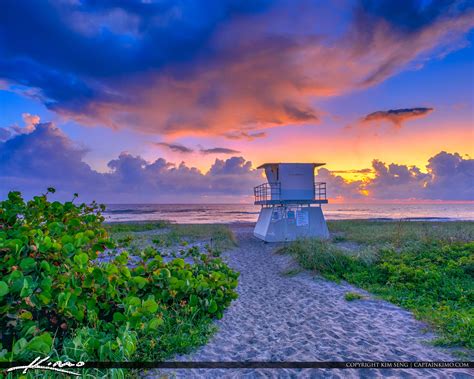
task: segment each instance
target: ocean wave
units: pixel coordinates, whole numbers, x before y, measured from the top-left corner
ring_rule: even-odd
[[[225,212],[221,212],[219,213],[230,214],[258,214],[261,212],[255,212],[239,211],[229,211]]]
[[[117,209],[115,210],[108,210],[104,211],[104,214],[148,214],[158,212],[155,210],[149,210],[129,209]]]

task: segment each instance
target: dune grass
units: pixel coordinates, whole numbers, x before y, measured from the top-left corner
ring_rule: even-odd
[[[360,220],[337,220],[335,221],[328,221],[328,226],[335,242],[349,241],[369,246],[391,245],[394,247],[402,247],[417,243],[436,241],[445,243],[474,241],[474,222],[467,221],[447,222],[403,221],[382,221]]]
[[[416,317],[429,323],[441,334],[436,343],[462,346],[474,349],[474,242],[474,222],[428,223],[418,222],[342,221],[329,222],[329,229],[338,236],[332,241],[304,240],[297,241],[287,246],[287,251],[293,253],[302,267],[316,271],[326,278],[337,281],[344,280],[379,296],[384,299],[413,311]],[[356,243],[357,249],[346,249],[343,245],[349,243]]]
[[[157,248],[175,246],[185,246],[190,243],[197,241],[203,241],[207,243],[212,250],[221,252],[236,246],[236,240],[232,232],[228,226],[220,224],[174,224],[164,221],[155,221],[153,222],[117,223],[108,224],[106,227],[111,237],[121,246],[131,248],[129,249],[139,248],[145,245],[151,245]]]
[[[150,222],[116,222],[104,224],[104,226],[110,233],[114,233],[139,232],[159,229],[163,229],[169,227],[170,223],[166,221],[162,220]]]
[[[208,242],[213,247],[220,250],[225,250],[236,246],[236,240],[232,232],[228,226],[220,224],[173,224],[170,228],[170,232],[163,237],[171,243],[178,243],[184,239],[192,241],[199,240],[208,240]]]
[[[364,298],[363,295],[360,294],[355,292],[347,292],[344,297],[346,301],[350,301],[359,300]]]

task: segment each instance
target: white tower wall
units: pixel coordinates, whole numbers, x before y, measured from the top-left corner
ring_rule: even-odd
[[[276,242],[293,241],[299,238],[314,238],[329,239],[329,232],[327,226],[321,207],[308,207],[294,208],[282,206],[276,206],[274,207],[262,208],[256,225],[254,231],[255,236],[267,242]]]
[[[280,200],[309,200],[314,199],[314,166],[311,164],[279,164],[279,174],[281,186],[281,191]]]

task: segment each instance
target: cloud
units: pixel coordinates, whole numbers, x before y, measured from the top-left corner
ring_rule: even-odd
[[[180,144],[173,144],[162,142],[159,142],[155,143],[156,146],[160,146],[168,148],[170,150],[175,151],[173,152],[185,153],[185,154],[194,152],[194,150]]]
[[[36,125],[40,123],[40,118],[38,115],[34,115],[27,113],[22,113],[22,117],[24,125],[20,126],[16,124],[4,128],[0,128],[0,141],[4,141],[13,135],[29,133],[35,129]]]
[[[217,147],[214,148],[204,149],[200,149],[200,152],[204,154],[238,154],[241,152],[239,151],[227,148]]]
[[[426,169],[426,173],[416,166],[401,165],[393,163],[388,164],[375,159],[372,163],[374,177],[361,184],[361,189],[368,192],[368,197],[379,199],[412,199],[435,200],[474,200],[474,159],[464,158],[459,153],[449,153],[442,151],[429,159]]]
[[[100,173],[92,169],[84,160],[87,150],[77,145],[51,123],[40,123],[29,133],[14,135],[4,142],[0,142],[0,197],[5,197],[9,190],[21,190],[29,197],[50,186],[57,187],[60,198],[69,200],[72,193],[79,192],[83,201],[95,200],[111,203],[177,201],[183,200],[200,202],[239,199],[251,196],[253,187],[263,181],[261,170],[254,169],[251,162],[242,157],[235,156],[224,160],[216,159],[208,171],[203,172],[182,162],[177,165],[159,157],[151,163],[139,156],[123,153],[108,163],[109,172]],[[378,160],[372,161],[371,175],[361,180],[349,181],[323,167],[318,170],[317,180],[327,182],[328,194],[330,198],[384,200],[425,199],[434,200],[474,200],[474,159],[464,158],[459,154],[442,151],[429,159],[425,172],[415,166],[400,165],[395,163],[387,164]],[[364,168],[360,173],[369,173]]]
[[[368,168],[366,168],[364,169],[343,170],[331,170],[330,173],[335,174],[367,174],[372,173],[372,169]]]
[[[0,142],[9,139],[11,135],[11,133],[8,129],[4,128],[0,128]]]
[[[263,138],[267,136],[267,133],[263,132],[259,132],[249,133],[242,131],[238,131],[240,132],[233,132],[225,134],[225,137],[229,139],[233,139],[237,140],[242,139],[246,139],[250,141],[252,141],[255,139],[259,138]]]
[[[419,2],[415,1],[359,1],[333,6],[331,2],[300,1],[297,6],[291,1],[211,1],[204,8],[200,1],[172,2],[126,2],[118,0],[99,2],[33,2],[26,7],[13,0],[5,0],[0,15],[0,32],[2,36],[2,57],[0,61],[0,79],[29,96],[41,101],[50,109],[84,124],[101,124],[116,128],[134,128],[149,134],[209,134],[251,139],[263,136],[251,131],[283,125],[317,124],[321,112],[314,106],[316,98],[334,96],[375,85],[405,69],[421,65],[429,59],[456,48],[473,25],[473,9],[468,1]]]
[[[101,176],[82,161],[87,151],[77,146],[60,130],[51,123],[43,123],[35,126],[34,130],[29,133],[17,134],[0,144],[0,170],[2,178],[2,186],[13,185],[15,178],[22,182],[26,181],[30,178],[34,181],[44,182],[62,180],[70,181],[71,188],[77,185],[83,186],[80,181],[84,180],[90,187],[100,186],[100,181],[95,181]]]
[[[34,126],[40,123],[40,116],[36,115],[33,115],[29,113],[23,113],[22,116],[24,122],[27,129],[32,130]]]
[[[432,179],[426,186],[426,196],[429,198],[449,198],[457,200],[474,200],[474,159],[464,159],[459,153],[448,153],[443,151],[429,159],[429,163],[427,167]]]
[[[327,193],[329,198],[353,199],[359,199],[364,197],[363,192],[363,182],[359,180],[355,181],[349,181],[336,174],[325,168],[320,168],[317,173],[316,181],[321,182],[326,182],[327,189]]]
[[[194,152],[195,150],[180,144],[174,143],[157,142],[153,145],[164,147],[172,151],[185,154],[189,154]],[[212,154],[238,154],[241,152],[236,150],[227,148],[219,147],[213,148],[203,148],[199,149],[199,153],[207,155]]]
[[[69,138],[51,123],[37,124],[31,133],[16,135],[4,142],[0,142],[0,197],[5,197],[9,190],[21,190],[28,197],[35,195],[50,186],[56,187],[58,196],[64,200],[69,200],[74,192],[79,192],[82,201],[96,200],[109,203],[120,202],[127,202],[186,201],[214,201],[253,194],[251,189],[262,181],[260,172],[252,168],[252,164],[241,157],[233,157],[226,160],[216,159],[209,171],[205,173],[184,163],[176,165],[160,157],[151,163],[139,156],[123,153],[108,163],[110,172],[100,174],[83,161],[87,151],[73,143]]]
[[[425,173],[419,167],[395,164],[396,163],[387,164],[377,159],[373,160],[371,169],[340,171],[330,171],[324,168],[319,169],[317,181],[326,181],[329,195],[333,198],[353,199],[357,200],[362,198],[374,200],[435,200],[474,201],[474,159],[464,158],[459,153],[449,153],[442,151],[429,159]],[[350,181],[345,179],[336,173],[351,173],[356,172],[372,174],[363,180]]]
[[[428,183],[433,179],[431,175],[423,173],[418,167],[409,167],[405,165],[391,164],[387,165],[379,160],[373,160],[372,165],[375,174],[373,179],[365,183],[363,187],[368,192],[369,196],[379,199],[413,199],[426,198],[427,193],[425,189]]]
[[[393,124],[396,128],[401,128],[404,122],[408,120],[425,117],[435,109],[431,108],[417,107],[419,108],[414,108],[396,109],[385,111],[379,111],[371,113],[366,116],[362,119],[362,122],[387,121]]]

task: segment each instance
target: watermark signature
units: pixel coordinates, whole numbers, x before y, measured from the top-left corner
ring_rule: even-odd
[[[83,367],[85,363],[81,361],[75,363],[66,361],[64,362],[60,361],[52,362],[48,362],[50,355],[44,358],[38,357],[32,361],[29,365],[25,366],[17,366],[9,368],[5,371],[10,372],[18,370],[23,370],[22,373],[25,374],[30,370],[48,370],[78,376],[82,375],[81,374],[63,369],[64,367],[71,368],[78,368]]]

